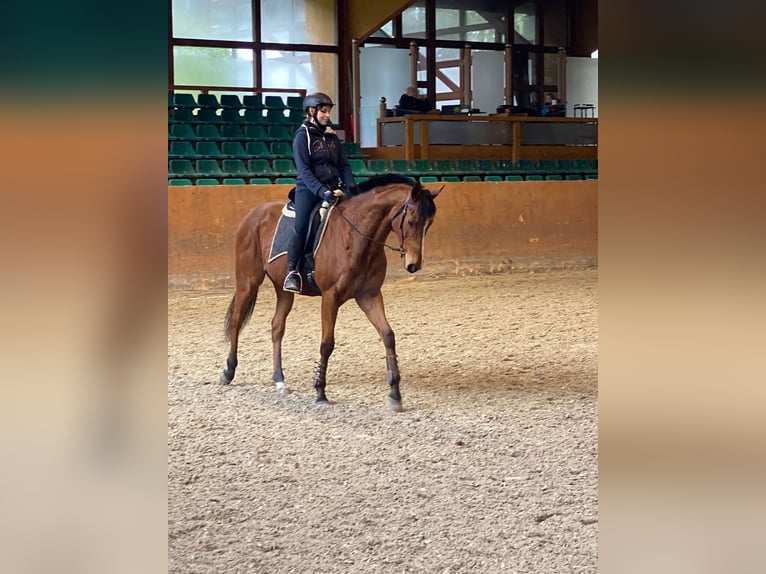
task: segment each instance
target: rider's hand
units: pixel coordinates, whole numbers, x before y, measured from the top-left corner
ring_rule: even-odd
[[[326,202],[331,203],[336,197],[340,197],[344,195],[343,191],[340,189],[336,189],[334,190],[326,190],[323,194],[323,200]]]

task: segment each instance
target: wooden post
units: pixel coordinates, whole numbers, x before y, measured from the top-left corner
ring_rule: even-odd
[[[512,125],[512,160],[515,164],[519,161],[520,157],[521,141],[521,121],[515,120]]]
[[[404,145],[405,159],[410,163],[414,158],[414,125],[410,116],[404,116],[404,133],[405,131]]]
[[[419,120],[420,136],[420,158],[426,160],[430,159],[429,154],[429,130],[430,120]]]
[[[463,105],[468,106],[470,109],[472,106],[471,71],[471,51],[469,46],[465,46],[462,51],[462,63],[461,67],[462,73],[462,77],[461,81],[463,90]]]
[[[558,94],[559,104],[566,105],[567,100],[566,97],[566,52],[564,48],[558,47],[558,64],[557,68],[558,76],[557,80],[558,82]]]
[[[352,112],[354,132],[353,136],[353,141],[359,143],[361,139],[360,103],[361,99],[360,84],[360,69],[359,65],[360,59],[359,44],[357,39],[352,39],[352,93],[353,97],[352,102]]]
[[[417,79],[418,57],[418,47],[417,42],[411,41],[409,54],[410,58],[410,85],[417,87]]]
[[[513,104],[512,77],[512,47],[510,44],[506,44],[504,57],[505,63],[505,71],[506,75],[505,82],[504,103],[509,106]]]

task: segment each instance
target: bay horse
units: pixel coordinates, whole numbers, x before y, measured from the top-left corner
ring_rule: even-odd
[[[435,216],[436,210],[434,199],[442,190],[429,191],[412,179],[396,174],[387,174],[364,181],[329,210],[324,235],[315,255],[315,281],[321,292],[321,344],[313,382],[317,404],[329,404],[325,393],[327,364],[335,345],[334,333],[339,306],[353,298],[376,329],[384,345],[386,354],[387,380],[390,387],[388,402],[392,410],[401,411],[400,377],[395,346],[395,335],[386,318],[381,290],[385,278],[387,263],[384,247],[400,251],[407,272],[414,273],[422,267],[425,235]],[[273,201],[256,206],[244,218],[237,229],[235,255],[236,288],[225,318],[224,335],[230,342],[230,351],[219,382],[229,385],[235,376],[239,332],[253,313],[259,288],[267,275],[276,291],[276,307],[271,323],[273,371],[273,380],[280,394],[289,393],[282,369],[282,342],[287,317],[293,307],[294,293],[283,291],[282,287],[287,271],[286,258],[283,254],[269,262],[271,244],[285,201]],[[392,231],[400,242],[398,249],[386,244],[385,240]]]

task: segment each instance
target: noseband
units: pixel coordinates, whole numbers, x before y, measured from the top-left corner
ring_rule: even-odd
[[[408,195],[402,206],[393,217],[391,220],[391,225],[395,221],[397,217],[401,217],[398,233],[400,241],[400,246],[397,248],[368,236],[360,230],[339,210],[335,210],[350,226],[354,231],[368,240],[381,245],[391,250],[399,252],[401,258],[405,256],[404,243],[404,237],[403,228],[406,212],[409,207],[411,196]]]

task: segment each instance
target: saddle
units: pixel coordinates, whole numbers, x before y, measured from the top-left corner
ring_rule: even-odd
[[[312,211],[310,218],[311,221],[304,248],[304,254],[299,263],[298,270],[303,277],[302,286],[302,294],[311,295],[319,295],[321,292],[314,279],[315,261],[315,254],[324,235],[325,225],[333,206],[328,209],[324,217],[320,216],[321,202]],[[294,194],[294,189],[288,194],[289,200],[284,206],[272,241],[268,263],[287,253],[288,241],[294,227],[295,207],[293,200]]]

